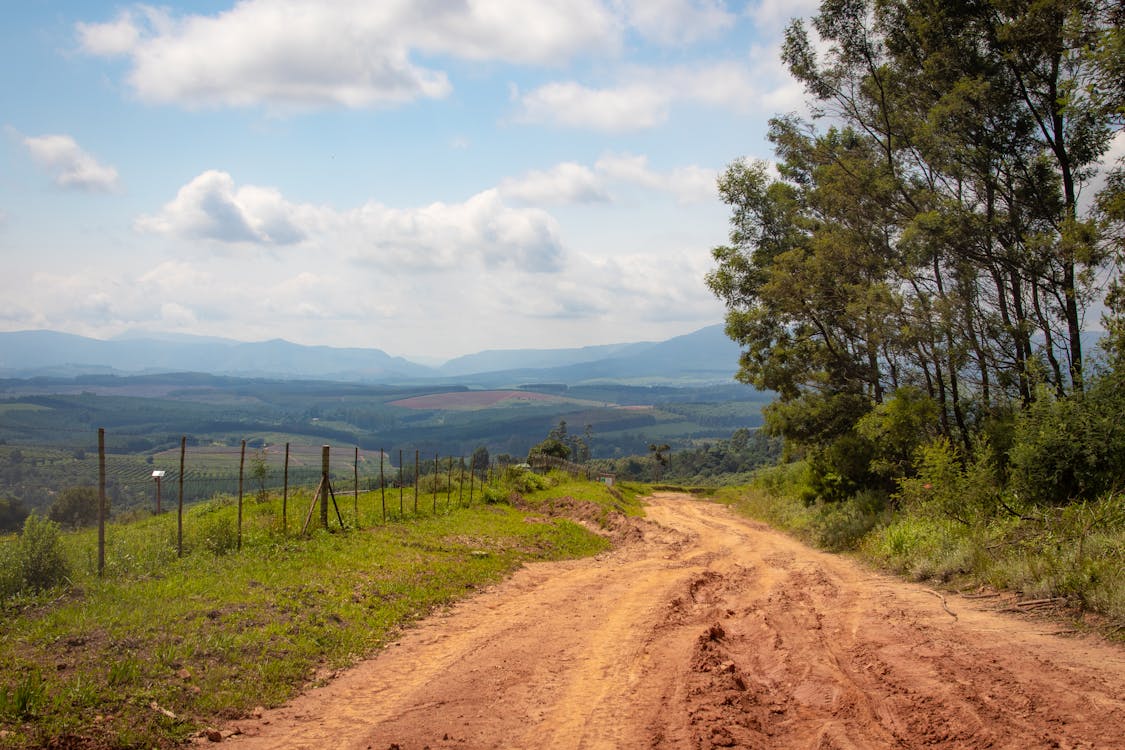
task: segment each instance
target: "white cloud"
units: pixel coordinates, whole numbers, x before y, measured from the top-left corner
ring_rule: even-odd
[[[785,27],[794,18],[808,17],[816,13],[820,4],[820,0],[762,0],[749,6],[747,11],[755,23],[760,29],[769,30],[778,30]]]
[[[611,132],[620,132],[650,128],[663,123],[667,119],[670,100],[669,94],[649,85],[629,85],[605,89],[592,89],[573,82],[546,84],[520,97],[518,121],[526,123],[538,123]]]
[[[619,83],[603,88],[590,88],[576,82],[552,82],[522,94],[516,92],[518,111],[516,120],[525,123],[545,124],[610,132],[622,132],[652,128],[664,124],[676,102],[694,102],[742,113],[757,112],[763,97],[768,95],[772,77],[755,76],[747,64],[725,62],[710,65],[661,68],[634,67],[623,72]]]
[[[627,16],[631,24],[644,36],[660,43],[668,45],[690,43],[716,35],[731,26],[735,19],[720,0],[628,0],[627,5]]]
[[[661,173],[651,169],[645,156],[622,154],[610,154],[599,159],[595,166],[596,170],[608,178],[631,183],[651,189],[675,194],[680,202],[686,204],[715,199],[717,195],[716,182],[717,174],[715,170],[692,165]]]
[[[342,251],[361,263],[383,267],[428,270],[482,265],[488,268],[510,266],[533,272],[557,270],[563,250],[557,221],[541,209],[508,207],[496,189],[482,191],[461,203],[436,203],[418,208],[398,209],[372,201],[356,209],[343,211],[289,202],[276,189],[253,186],[237,187],[230,174],[212,169],[191,180],[156,214],[137,218],[136,230],[191,239],[207,239],[221,244],[270,246],[309,243],[325,252]]]
[[[546,212],[535,208],[515,209],[505,205],[497,189],[481,191],[462,203],[448,204],[439,202],[421,208],[399,209],[372,202],[359,209],[341,215],[343,238],[352,248],[357,260],[386,268],[402,268],[420,270],[455,269],[468,270],[479,264],[486,268],[511,267],[532,272],[556,271],[561,265],[563,250],[558,222]]]
[[[268,245],[282,245],[298,243],[306,238],[306,227],[314,223],[317,210],[309,206],[297,206],[287,202],[275,189],[250,186],[236,189],[233,178],[225,172],[210,170],[200,175],[179,190],[175,198],[164,206],[156,216],[142,216],[135,223],[136,228],[142,231],[235,243],[241,242]]]
[[[55,182],[59,187],[93,191],[111,191],[118,185],[118,173],[114,167],[102,164],[80,147],[70,135],[55,134],[23,138],[23,143],[35,161],[48,170],[53,176]]]
[[[332,106],[363,108],[445,96],[452,90],[446,72],[416,62],[417,55],[544,65],[558,64],[580,52],[617,48],[620,34],[616,18],[595,0],[560,3],[519,0],[481,0],[474,2],[395,0],[373,3],[366,0],[243,0],[221,14],[172,17],[141,5],[122,12],[113,21],[77,25],[80,48],[93,55],[125,55],[132,61],[128,81],[141,99],[191,107],[263,105],[272,109],[302,109]]]
[[[547,171],[533,171],[519,178],[510,178],[502,181],[499,187],[501,195],[524,203],[543,205],[605,202],[610,199],[599,177],[587,167],[570,162],[559,164]]]

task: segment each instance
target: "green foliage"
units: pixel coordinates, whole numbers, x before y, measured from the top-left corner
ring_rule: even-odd
[[[65,489],[60,493],[48,510],[48,518],[64,526],[75,528],[96,524],[98,520],[99,493],[96,487],[90,486],[79,486]]]
[[[943,437],[917,449],[917,476],[899,478],[899,488],[894,497],[904,509],[924,516],[955,521],[968,527],[984,524],[1003,507],[1003,489],[999,483],[987,449],[978,447],[971,459],[966,459],[960,450]]]
[[[538,474],[525,467],[517,465],[511,465],[504,469],[501,479],[501,485],[514,491],[525,494],[547,489],[555,484],[548,476]]]
[[[875,477],[871,469],[871,462],[875,455],[875,446],[867,439],[855,433],[847,433],[836,438],[828,446],[811,449],[808,454],[809,478],[807,501],[818,499],[828,502],[841,502],[862,489],[871,487]]]
[[[889,397],[858,420],[855,427],[857,434],[871,443],[874,452],[869,470],[889,484],[896,478],[910,476],[914,473],[914,460],[917,449],[922,444],[936,437],[940,433],[938,404],[921,389],[910,386],[903,386],[894,391]]]
[[[801,446],[811,446],[824,445],[851,431],[858,420],[873,408],[870,399],[860,394],[844,392],[830,393],[805,392],[793,399],[776,401],[763,408],[766,432]]]
[[[490,465],[490,455],[487,447],[483,445],[479,445],[473,452],[471,458],[470,465],[473,471],[477,472],[478,474],[487,472]]]
[[[571,448],[557,438],[548,438],[533,447],[530,452],[529,456],[538,454],[556,457],[564,460],[569,459],[571,452]]]
[[[1108,491],[1125,486],[1125,387],[1125,370],[1115,370],[1098,377],[1086,394],[1058,397],[1041,389],[1036,401],[1017,418],[1015,425],[1015,440],[1011,455],[1012,482],[1021,496],[1038,503],[1058,504],[1081,499],[1092,499]]]
[[[238,544],[238,533],[237,522],[230,505],[219,500],[212,500],[205,512],[199,513],[196,517],[196,522],[191,528],[189,544],[196,544],[216,556],[228,554],[236,549]]]
[[[29,513],[29,511],[19,499],[0,498],[0,532],[15,531],[22,527],[25,520]]]
[[[25,520],[23,528],[19,536],[0,547],[0,599],[26,592],[34,592],[50,588],[66,580],[69,573],[69,566],[60,539],[59,525],[32,513]]]
[[[865,536],[886,518],[886,496],[878,490],[863,490],[840,502],[822,504],[816,508],[809,527],[814,543],[821,548],[833,551],[852,550],[858,548]]]

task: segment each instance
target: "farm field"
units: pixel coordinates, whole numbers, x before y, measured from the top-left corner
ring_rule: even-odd
[[[247,442],[247,462],[261,462],[268,487],[281,486],[285,444],[290,443],[290,480],[314,485],[319,474],[321,445],[331,445],[332,474],[351,484],[357,467],[362,488],[378,478],[380,451],[385,452],[384,473],[401,463],[412,467],[416,452],[424,467],[436,457],[460,459],[483,447],[494,457],[505,455],[520,459],[562,421],[587,438],[591,457],[610,459],[645,453],[654,440],[679,448],[722,439],[739,429],[761,424],[760,408],[771,397],[743,387],[534,386],[485,390],[454,386],[366,386],[348,383],[255,380],[199,375],[0,380],[0,497],[16,498],[29,508],[46,508],[58,490],[97,483],[97,430],[104,427],[111,498],[114,509],[144,506],[153,500],[152,470],[178,472],[180,441],[186,436],[185,491],[189,502],[237,489],[240,443]]]

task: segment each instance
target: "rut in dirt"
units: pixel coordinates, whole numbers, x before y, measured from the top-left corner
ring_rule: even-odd
[[[760,524],[736,517],[725,507],[673,494],[650,497],[647,515],[618,550],[585,560],[531,564],[505,582],[422,623],[376,657],[263,717],[236,723],[234,743],[241,748],[591,748],[974,748],[1125,748],[1125,652],[1091,637],[1064,638],[1048,633],[1049,625],[984,610],[979,603],[951,596],[946,607],[927,589],[874,573],[845,558],[818,553]]]

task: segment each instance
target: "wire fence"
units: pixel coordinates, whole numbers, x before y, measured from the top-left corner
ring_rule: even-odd
[[[312,527],[328,528],[335,523],[345,529],[345,513],[355,527],[361,524],[360,495],[364,495],[366,517],[387,520],[388,510],[399,518],[429,506],[436,515],[440,501],[443,508],[471,505],[497,484],[512,462],[488,460],[485,456],[426,456],[418,449],[362,451],[356,446],[293,444],[251,446],[244,440],[237,446],[222,445],[188,446],[188,437],[182,436],[178,451],[164,451],[139,461],[136,455],[106,453],[107,431],[99,428],[97,456],[98,573],[105,567],[105,529],[114,496],[137,496],[147,489],[149,510],[157,514],[177,512],[177,554],[183,556],[184,543],[183,517],[185,505],[216,496],[236,496],[238,508],[236,548],[242,549],[243,503],[249,499],[265,500],[280,493],[282,500],[281,521],[284,532],[306,533]],[[523,467],[542,472],[554,469],[589,478],[586,466],[552,456],[536,456]],[[301,523],[290,530],[288,500],[298,496],[308,507],[292,509]]]

